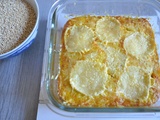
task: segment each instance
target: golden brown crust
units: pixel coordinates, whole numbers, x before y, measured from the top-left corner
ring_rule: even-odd
[[[93,40],[92,46],[90,50],[85,52],[68,52],[65,46],[64,39],[65,32],[68,27],[75,26],[79,26],[84,25],[90,28],[95,32],[96,26],[97,21],[102,18],[107,16],[83,16],[79,17],[76,17],[72,19],[69,20],[65,25],[62,34],[62,49],[60,57],[60,69],[61,67],[60,73],[58,79],[58,93],[60,97],[65,104],[70,106],[87,107],[106,107],[110,106],[114,107],[127,106],[147,106],[151,105],[157,101],[159,97],[160,89],[160,66],[158,61],[158,57],[156,45],[153,31],[150,24],[147,19],[143,18],[134,18],[118,16],[113,18],[117,19],[120,22],[121,26],[121,35],[120,39],[118,43],[113,43],[111,44],[115,44],[115,46],[119,46],[126,55],[126,59],[125,66],[126,67],[122,68],[122,72],[127,66],[134,65],[144,68],[145,73],[147,70],[145,71],[146,67],[151,70],[151,73],[149,73],[151,78],[151,84],[149,90],[149,96],[145,99],[132,100],[127,98],[124,96],[118,96],[116,92],[117,87],[117,83],[119,79],[119,77],[115,77],[110,74],[109,75],[109,82],[106,83],[106,89],[104,93],[104,94],[99,95],[90,97],[83,94],[79,92],[72,88],[69,81],[70,77],[70,74],[71,70],[78,60],[85,60],[87,59],[97,61],[95,62],[107,63],[107,59],[106,58],[107,56],[105,50],[104,51],[102,47],[101,49],[101,44],[105,46],[110,43],[101,43],[101,42],[97,36],[96,37],[94,42]],[[124,48],[124,42],[125,38],[136,32],[138,32],[142,34],[151,40],[152,45],[150,53],[141,57],[134,56],[127,53]],[[93,53],[95,54],[93,55],[89,55]],[[148,63],[146,64],[143,63]]]

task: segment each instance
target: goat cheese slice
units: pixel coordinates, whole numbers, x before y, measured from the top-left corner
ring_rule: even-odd
[[[68,52],[80,52],[89,51],[92,46],[92,43],[95,39],[94,33],[92,29],[86,26],[70,26],[72,27],[68,27],[65,32],[64,38],[65,46]]]
[[[108,77],[107,72],[106,65],[98,62],[95,62],[86,60],[82,61],[84,60],[80,61],[77,61],[75,65],[72,69],[70,75],[70,83],[72,87],[73,88],[80,92],[80,93],[84,94],[88,96],[96,96],[103,93],[105,90],[105,84]]]

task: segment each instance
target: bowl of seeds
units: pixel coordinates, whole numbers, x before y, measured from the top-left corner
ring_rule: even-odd
[[[34,40],[37,34],[38,27],[39,21],[39,8],[36,0],[0,0],[0,59],[8,58],[9,57],[14,56],[20,53],[30,46]]]

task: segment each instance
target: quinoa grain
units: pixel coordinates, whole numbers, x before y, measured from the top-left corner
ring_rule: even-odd
[[[35,12],[30,4],[23,0],[0,0],[0,54],[6,53],[7,52],[13,49],[22,43],[29,35],[33,29],[35,25],[36,21],[36,16]]]

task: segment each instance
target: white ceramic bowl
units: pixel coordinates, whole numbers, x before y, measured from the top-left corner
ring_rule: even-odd
[[[36,23],[32,31],[28,37],[19,45],[13,49],[5,53],[1,54],[0,55],[0,59],[2,59],[17,55],[26,49],[31,45],[35,38],[37,34],[39,22],[39,13],[40,15],[39,11],[39,7],[38,4],[36,0],[26,0],[33,8],[36,14]]]

